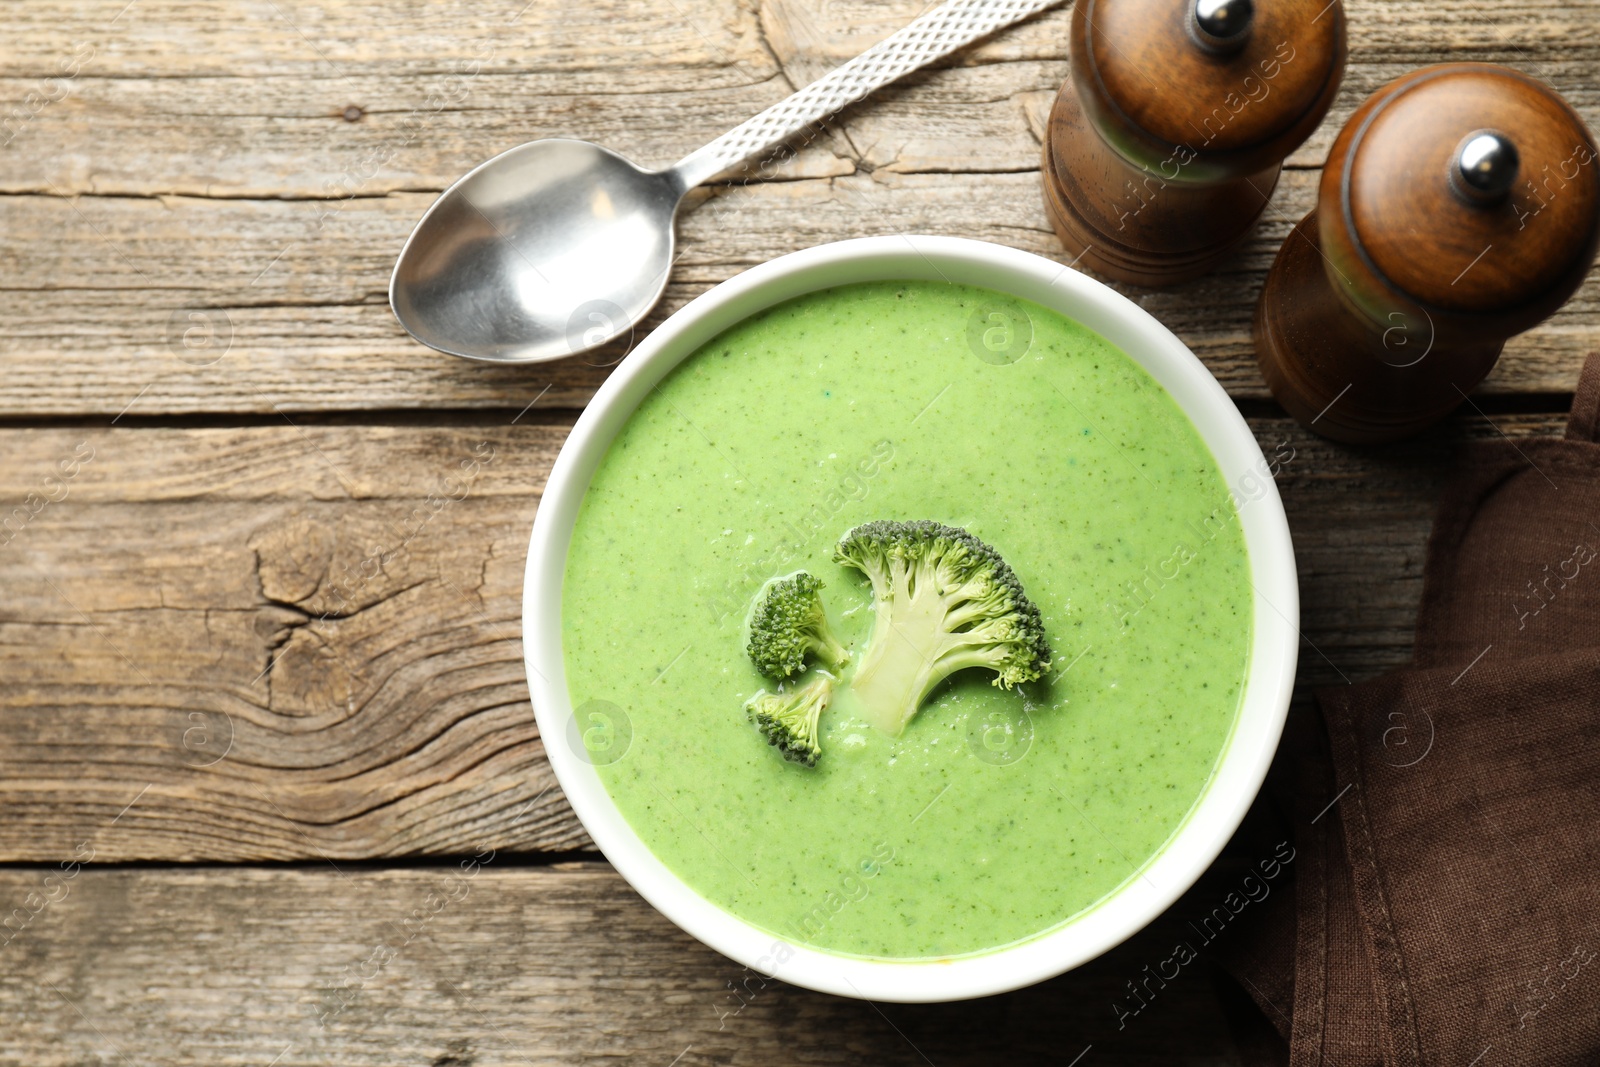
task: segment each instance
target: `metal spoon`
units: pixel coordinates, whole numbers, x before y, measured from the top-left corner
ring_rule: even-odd
[[[533,362],[561,358],[594,348],[630,330],[658,300],[673,262],[674,218],[686,192],[734,164],[775,145],[882,86],[996,30],[1056,4],[1063,0],[953,0],[922,16],[853,59],[663,171],[647,171],[602,146],[573,139],[545,139],[524,144],[483,163],[447,189],[423,216],[402,250],[390,284],[390,303],[401,324],[419,341],[438,350],[468,358],[500,362]]]

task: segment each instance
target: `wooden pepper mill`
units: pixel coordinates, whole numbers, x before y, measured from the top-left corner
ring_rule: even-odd
[[[1073,13],[1069,50],[1072,73],[1053,104],[1043,151],[1042,171],[1047,214],[1063,245],[1090,269],[1130,283],[1151,286],[1175,284],[1201,275],[1245,239],[1275,188],[1282,161],[1320,124],[1341,83],[1346,57],[1345,16],[1337,0],[1080,0]]]
[[[1514,70],[1489,64],[1461,63],[1422,68],[1383,87],[1357,110],[1336,139],[1322,176],[1317,207],[1291,233],[1268,276],[1256,313],[1256,343],[1263,375],[1278,401],[1300,421],[1326,437],[1353,443],[1392,441],[1445,418],[1489,372],[1508,337],[1532,327],[1556,311],[1581,285],[1600,244],[1600,162],[1593,137],[1573,110],[1548,85]]]

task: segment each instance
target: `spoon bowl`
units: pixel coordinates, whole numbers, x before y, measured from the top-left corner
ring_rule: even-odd
[[[390,301],[398,320],[413,337],[432,348],[463,357],[494,362],[532,362],[560,358],[591,349],[627,332],[655,304],[665,286],[673,255],[673,221],[686,188],[675,171],[647,172],[614,151],[577,139],[546,139],[523,144],[485,162],[448,188],[424,215],[401,252],[390,285]]]
[[[516,363],[544,361],[584,352],[631,331],[662,294],[672,262],[674,217],[687,190],[829,116],[880,87],[998,29],[1061,2],[1057,0],[951,0],[662,171],[646,171],[608,149],[581,140],[549,139],[526,143],[485,162],[446,190],[422,218],[401,252],[390,285],[390,304],[405,329],[417,340],[437,350],[477,360]]]

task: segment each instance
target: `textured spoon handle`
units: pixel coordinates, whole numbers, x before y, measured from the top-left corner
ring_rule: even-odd
[[[1057,4],[1064,0],[953,0],[925,14],[856,57],[684,158],[674,167],[688,189],[756,153],[781,142],[806,127],[833,114],[875,90],[994,31]]]

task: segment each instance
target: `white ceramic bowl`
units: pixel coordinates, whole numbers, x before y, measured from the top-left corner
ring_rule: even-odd
[[[1213,861],[1237,827],[1261,785],[1280,736],[1294,680],[1298,645],[1298,589],[1292,544],[1279,498],[1253,435],[1224,390],[1183,343],[1130,300],[1081,273],[1029,253],[985,242],[936,236],[884,236],[838,242],[788,254],[715,286],[668,319],[619,365],[582,414],[555,462],[534,523],[524,586],[524,644],[533,706],[550,763],[576,814],[611,863],[643,897],[689,934],[741,964],[793,984],[840,995],[899,1002],[948,1001],[988,995],[1039,982],[1090,960],[1137,932],[1173,903]],[[1255,589],[1253,653],[1239,716],[1216,773],[1182,827],[1140,874],[1087,912],[1047,934],[988,954],[938,962],[883,962],[839,956],[786,943],[700,897],[650,852],[617,809],[594,768],[567,739],[576,736],[562,658],[560,608],[566,555],[581,499],[609,444],[650,389],[681,361],[719,332],[766,307],[815,290],[847,283],[887,279],[945,280],[985,287],[1033,301],[1092,328],[1135,360],[1167,390],[1195,424],[1231,487],[1249,486],[1250,503],[1239,510]]]

